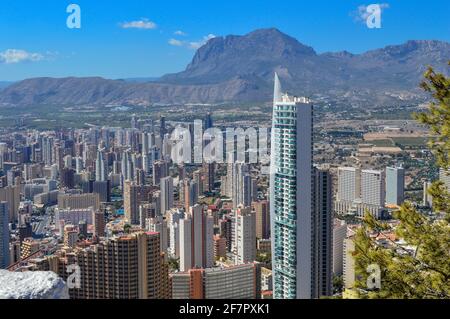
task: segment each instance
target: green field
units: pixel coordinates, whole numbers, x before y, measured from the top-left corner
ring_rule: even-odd
[[[392,138],[395,144],[401,147],[423,147],[427,146],[427,145],[429,138],[425,137],[399,137],[397,138]]]
[[[394,142],[390,139],[382,139],[378,140],[368,141],[368,143],[370,143],[377,147],[391,147],[395,146]]]

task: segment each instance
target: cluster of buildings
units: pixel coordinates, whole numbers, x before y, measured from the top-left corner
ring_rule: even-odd
[[[309,99],[293,97],[282,93],[280,82],[275,76],[270,173],[266,179],[258,172],[258,165],[241,162],[226,163],[176,164],[170,159],[173,142],[170,136],[172,127],[163,116],[157,121],[132,117],[130,128],[98,127],[41,132],[37,131],[11,132],[0,137],[0,267],[13,271],[53,271],[68,282],[71,299],[104,298],[254,299],[263,298],[294,299],[320,298],[334,295],[333,276],[343,276],[346,289],[351,287],[355,279],[352,257],[352,236],[355,227],[335,217],[352,215],[361,217],[367,210],[379,218],[389,217],[389,212],[404,201],[405,169],[401,167],[387,167],[384,171],[350,167],[338,167],[336,175],[329,166],[314,166],[313,161],[313,108]],[[209,112],[203,122],[204,130],[214,126]],[[448,176],[442,171],[441,179],[449,185]]]

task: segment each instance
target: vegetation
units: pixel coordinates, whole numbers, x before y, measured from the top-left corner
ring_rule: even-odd
[[[179,269],[179,259],[175,258],[168,258],[169,271],[172,272],[178,271]]]
[[[410,298],[431,299],[450,298],[450,193],[444,186],[442,182],[436,181],[428,191],[433,197],[433,207],[434,213],[430,216],[423,215],[409,202],[404,203],[399,211],[395,212],[394,216],[399,222],[395,230],[389,225],[376,220],[372,215],[366,214],[362,226],[358,231],[355,237],[355,268],[357,276],[357,280],[355,285],[361,298]],[[450,79],[441,74],[437,74],[431,67],[426,73],[422,87],[433,96],[434,101],[431,103],[428,111],[414,116],[418,121],[428,126],[434,137],[429,144],[431,149],[436,157],[438,165],[446,170],[450,168],[449,152],[450,148]],[[368,289],[367,281],[372,279],[371,274],[367,273],[368,266],[374,264],[379,265],[381,272],[381,286],[372,290]],[[385,245],[379,244],[375,239],[390,231],[394,231],[397,237],[403,240],[402,245],[385,235]]]

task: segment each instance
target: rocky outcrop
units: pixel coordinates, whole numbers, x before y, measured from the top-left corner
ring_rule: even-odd
[[[0,299],[69,299],[69,291],[67,286],[64,281],[52,272],[12,272],[4,270],[0,270]]]

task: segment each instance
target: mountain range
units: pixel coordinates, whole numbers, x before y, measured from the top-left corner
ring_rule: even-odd
[[[47,104],[72,105],[105,105],[110,104],[133,105],[238,102],[248,102],[271,101],[274,71],[278,73],[284,88],[293,94],[311,96],[323,96],[331,98],[347,98],[349,103],[376,104],[408,103],[421,98],[422,94],[418,86],[428,65],[432,65],[436,70],[448,74],[446,66],[450,58],[450,43],[433,40],[414,40],[398,45],[393,45],[359,54],[353,54],[346,51],[321,53],[276,29],[258,29],[243,36],[230,35],[211,39],[196,52],[191,62],[183,72],[165,75],[158,79],[140,80],[111,80],[98,77],[82,78],[34,78],[14,83],[0,91],[0,105],[38,105]]]

